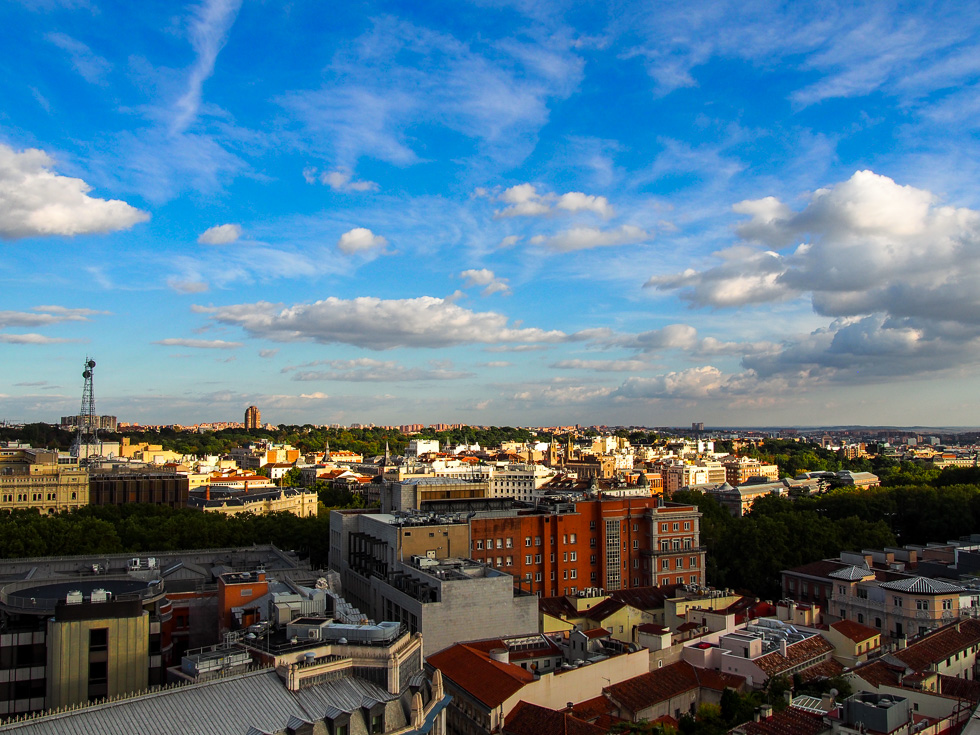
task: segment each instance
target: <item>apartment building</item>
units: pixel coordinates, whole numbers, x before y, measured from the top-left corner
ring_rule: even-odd
[[[77,464],[61,464],[57,451],[31,448],[18,445],[0,447],[0,510],[13,510],[30,509],[46,515],[79,508],[87,505],[89,500],[88,471]]]
[[[772,482],[779,480],[779,470],[777,465],[771,464],[765,464],[756,459],[745,457],[740,457],[721,463],[725,466],[726,475],[725,479],[731,486],[737,486],[742,484],[753,477],[763,477]]]
[[[655,497],[588,498],[545,497],[533,512],[476,516],[470,522],[472,557],[513,574],[524,586],[540,596],[567,595],[588,588],[618,589],[676,584],[704,584],[704,551],[700,538],[700,514],[695,506],[667,502]]]

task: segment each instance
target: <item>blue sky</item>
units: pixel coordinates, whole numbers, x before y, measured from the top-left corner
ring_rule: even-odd
[[[97,0],[3,0],[0,14],[0,419],[50,421],[79,409],[84,356],[95,357],[97,410],[142,423],[238,420],[252,402],[274,423],[681,424],[976,424],[980,351],[980,43],[980,9],[968,3],[573,2],[371,3],[208,1],[198,4],[101,2]]]

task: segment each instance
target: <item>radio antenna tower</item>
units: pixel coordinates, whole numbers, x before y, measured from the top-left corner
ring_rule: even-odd
[[[72,455],[80,459],[87,458],[94,453],[98,453],[98,437],[99,419],[95,412],[95,406],[93,382],[93,375],[96,362],[86,356],[82,376],[85,380],[84,385],[80,411],[78,418],[76,438],[72,448]]]

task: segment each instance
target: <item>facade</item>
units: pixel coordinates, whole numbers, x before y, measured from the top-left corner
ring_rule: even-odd
[[[470,522],[473,558],[508,572],[521,581],[523,587],[540,596],[575,595],[580,589],[599,588],[609,591],[633,587],[653,587],[671,584],[704,584],[704,549],[700,541],[700,514],[694,506],[666,502],[649,496],[616,498],[561,500],[552,498],[543,500],[534,511],[476,516]]]
[[[755,459],[742,457],[724,463],[726,474],[725,479],[729,485],[736,486],[743,484],[752,477],[763,477],[770,481],[774,482],[779,479],[778,465],[764,464]]]
[[[220,490],[216,488],[206,488],[203,492],[198,491],[190,495],[187,506],[204,511],[233,515],[244,513],[260,515],[279,512],[288,512],[301,517],[316,516],[318,512],[318,494],[314,491],[308,491],[302,488],[282,488],[269,487],[253,490]]]
[[[128,473],[97,474],[90,477],[89,484],[89,500],[91,505],[124,505],[134,503],[145,503],[176,508],[181,508],[187,505],[189,494],[189,481],[187,476],[168,473]]]
[[[537,632],[537,597],[517,588],[512,575],[467,558],[469,530],[464,517],[452,519],[442,517],[419,522],[386,514],[351,511],[331,511],[330,566],[340,572],[345,598],[373,619],[400,621],[412,632],[421,632],[425,643],[425,655],[429,655],[457,641],[491,635],[511,636]]]
[[[111,432],[116,432],[118,423],[116,416],[106,415],[99,415],[94,417],[90,420],[86,416],[87,424],[101,430],[105,430]],[[79,415],[62,416],[60,420],[60,425],[62,428],[71,429],[77,428],[79,424]]]
[[[0,449],[0,510],[13,510],[30,509],[46,515],[76,509],[87,505],[89,501],[88,471],[77,464],[60,464],[57,451],[19,447]]]
[[[261,427],[261,413],[257,406],[252,405],[247,408],[244,415],[244,429],[257,429]]]
[[[0,693],[0,715],[12,715],[80,704],[165,682],[165,670],[172,662],[172,609],[161,582],[115,575],[68,581],[25,581],[7,583],[0,591],[0,614],[4,623],[0,641]]]

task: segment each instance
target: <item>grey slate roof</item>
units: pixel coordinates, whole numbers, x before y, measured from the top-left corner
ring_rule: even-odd
[[[950,594],[964,591],[963,587],[923,577],[915,577],[908,579],[898,580],[890,582],[881,583],[879,587],[885,589],[916,594]]]
[[[867,566],[849,566],[830,573],[826,576],[837,579],[851,581],[860,580],[867,576],[874,574]]]
[[[151,733],[155,735],[244,735],[249,732],[267,733],[282,730],[292,718],[307,721],[321,720],[328,711],[353,711],[366,698],[379,701],[390,701],[398,697],[363,679],[347,678],[325,683],[295,692],[287,690],[273,669],[265,669],[237,676],[165,690],[82,709],[0,726],[0,732],[21,735],[130,735],[134,733]]]

